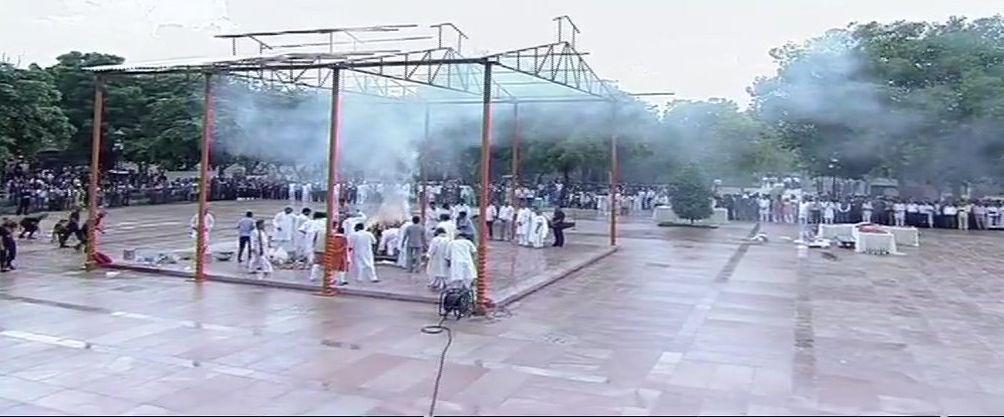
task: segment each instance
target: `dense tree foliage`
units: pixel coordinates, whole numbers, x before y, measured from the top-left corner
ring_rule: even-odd
[[[54,87],[52,78],[48,73],[34,65],[25,70],[15,68],[11,65],[0,63],[0,159],[7,160],[14,156],[31,156],[42,150],[63,148],[74,132],[74,128],[60,107],[60,93]]]
[[[855,24],[840,30],[834,30],[802,44],[785,45],[770,52],[780,67],[776,76],[759,79],[750,90],[756,115],[777,130],[783,143],[799,151],[811,172],[849,176],[880,175],[944,185],[985,178],[1000,179],[1004,173],[1004,137],[1000,134],[1004,125],[1004,22],[1000,16],[970,21],[957,17],[943,23],[920,23],[908,22]]]
[[[551,175],[571,181],[606,181],[610,172],[610,136],[617,135],[621,179],[639,182],[668,182],[688,164],[698,164],[709,177],[732,182],[750,182],[762,176],[804,172],[815,175],[887,176],[943,186],[978,180],[1002,181],[1004,172],[1004,19],[996,17],[972,20],[954,18],[941,23],[908,22],[852,24],[801,43],[786,44],[769,52],[779,66],[775,75],[756,79],[748,90],[753,100],[747,110],[728,100],[672,101],[660,110],[639,101],[620,104],[615,114],[608,105],[528,105],[521,108],[521,169],[525,179]],[[44,69],[0,66],[0,156],[15,155],[29,158],[41,149],[56,149],[79,162],[89,154],[95,78],[84,67],[124,62],[122,58],[106,54],[72,52],[58,57],[57,65]],[[264,88],[224,77],[216,86],[222,93],[216,105],[213,157],[214,166],[238,163],[253,171],[265,165],[292,164],[303,152],[324,155],[328,130],[327,95],[295,88]],[[192,168],[198,161],[202,119],[202,81],[200,76],[115,77],[107,85],[104,160],[110,162],[119,157],[142,165],[155,164],[169,168]],[[422,146],[441,158],[427,163],[435,175],[472,176],[478,171],[479,111],[449,110],[450,126],[434,119],[433,141]],[[343,137],[385,137],[411,144],[421,140],[421,128],[402,126],[421,119],[419,111],[397,109],[386,119],[369,115],[390,108],[347,104]],[[506,173],[511,160],[512,121],[504,106],[497,106],[492,156],[495,176]],[[371,140],[349,142],[344,154],[363,159],[354,169],[361,169],[385,152]],[[369,123],[353,123],[361,113]]]

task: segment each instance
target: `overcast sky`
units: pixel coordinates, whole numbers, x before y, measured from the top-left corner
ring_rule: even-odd
[[[982,17],[1004,12],[1004,0],[493,0],[281,0],[0,0],[0,52],[10,61],[51,65],[58,54],[73,50],[115,53],[133,61],[229,53],[229,42],[210,38],[214,34],[241,31],[412,23],[425,25],[449,21],[455,23],[470,36],[473,49],[496,51],[551,42],[557,36],[552,17],[568,14],[583,32],[578,39],[578,49],[591,52],[587,59],[601,77],[619,81],[622,88],[637,92],[674,92],[681,98],[723,97],[747,103],[745,89],[756,76],[770,74],[774,69],[767,50],[790,41],[800,41],[834,27],[842,27],[853,21],[943,20],[952,15]]]

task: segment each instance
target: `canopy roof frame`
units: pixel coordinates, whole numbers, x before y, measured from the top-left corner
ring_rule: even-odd
[[[87,69],[101,76],[186,73],[229,74],[271,83],[281,83],[303,87],[330,88],[331,74],[336,68],[349,71],[341,78],[345,81],[358,81],[353,85],[344,85],[345,92],[394,98],[422,99],[420,92],[407,86],[427,86],[474,96],[484,96],[482,80],[485,63],[504,68],[508,74],[518,74],[536,79],[538,83],[519,81],[508,84],[497,76],[492,80],[492,96],[497,100],[503,97],[508,101],[520,101],[519,93],[507,88],[525,85],[548,85],[566,88],[577,93],[568,97],[573,98],[582,94],[606,101],[616,101],[620,95],[593,71],[583,57],[589,53],[578,52],[574,46],[574,30],[572,42],[562,39],[562,24],[567,18],[563,16],[555,19],[558,24],[558,38],[556,42],[470,58],[460,54],[461,41],[468,37],[450,22],[429,26],[436,31],[436,45],[430,48],[410,50],[385,49],[359,50],[357,45],[395,41],[406,42],[428,40],[433,36],[401,36],[394,38],[361,38],[365,35],[395,33],[420,27],[411,24],[257,32],[217,35],[221,39],[230,39],[234,44],[230,57],[218,59],[193,59],[98,66]],[[328,35],[328,42],[280,43],[263,40],[284,35]],[[243,39],[251,40],[259,46],[258,54],[241,56],[237,54],[236,42]],[[265,52],[325,44],[329,45],[329,52],[289,52],[270,54]],[[352,50],[335,51],[333,46],[348,43],[334,38],[336,34],[348,36],[353,44]],[[391,81],[359,81],[358,73]],[[444,30],[456,33],[455,45],[445,39]]]

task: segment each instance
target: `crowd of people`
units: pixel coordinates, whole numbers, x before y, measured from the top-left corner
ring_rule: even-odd
[[[413,273],[426,272],[430,289],[471,288],[476,277],[475,261],[478,251],[478,229],[476,221],[479,211],[463,202],[456,204],[431,202],[425,211],[425,219],[415,215],[407,222],[370,221],[362,211],[343,204],[339,214],[340,222],[331,224],[337,233],[329,239],[326,234],[329,221],[325,212],[315,212],[305,206],[297,213],[291,204],[269,219],[255,217],[250,211],[237,221],[238,240],[237,261],[251,274],[264,278],[273,273],[276,267],[309,270],[307,277],[310,281],[318,281],[326,267],[335,273],[331,277],[333,285],[348,285],[348,275],[360,281],[380,282],[374,262],[378,257],[391,260],[399,267]],[[507,203],[493,204],[486,207],[487,239],[505,241],[526,247],[543,248],[549,235],[554,237],[553,247],[564,247],[564,230],[574,224],[566,222],[565,212],[556,207],[549,218],[538,208],[523,207],[518,209]],[[207,210],[201,221],[207,240],[216,226],[214,215]],[[193,215],[190,221],[192,236],[196,238],[200,222],[199,215]],[[334,246],[330,254],[325,250],[329,244]]]
[[[984,230],[1004,227],[1004,207],[1000,200],[978,199],[947,199],[936,201],[886,197],[872,197],[860,196],[841,198],[826,196],[814,197],[810,196],[800,197],[793,195],[770,195],[753,193],[749,194],[727,194],[716,198],[716,204],[728,210],[730,220],[755,221],[766,223],[809,223],[813,224],[852,223],[866,222],[892,226],[907,226],[928,228],[971,229]]]
[[[55,211],[68,210],[83,204],[86,194],[83,184],[86,184],[86,170],[78,168],[41,169],[32,171],[25,170],[19,164],[8,167],[4,175],[4,188],[7,204],[16,207],[16,214],[21,215],[39,211]]]

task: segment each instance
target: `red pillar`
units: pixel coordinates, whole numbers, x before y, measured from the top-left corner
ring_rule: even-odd
[[[97,217],[98,191],[100,175],[100,151],[102,144],[102,131],[104,99],[104,80],[99,74],[95,81],[95,91],[91,149],[90,174],[88,190],[88,225],[85,266],[87,270],[93,270],[97,265],[95,256],[97,251],[96,233]]]
[[[511,168],[512,186],[509,197],[511,204],[518,209],[519,205],[516,199],[516,188],[519,182],[520,152],[520,145],[521,136],[519,118],[519,103],[515,101],[513,109],[513,133],[511,154],[512,164]]]
[[[619,172],[619,163],[617,151],[617,147],[616,104],[613,104],[611,118],[611,132],[610,147],[611,160],[610,183],[610,227],[609,234],[611,247],[616,245],[617,221],[617,213],[619,209],[619,202],[616,196]]]
[[[201,149],[197,227],[196,264],[195,278],[199,283],[205,279],[205,260],[208,247],[206,232],[206,218],[205,214],[208,210],[209,181],[210,149],[213,125],[212,73],[205,73],[203,129]]]
[[[337,229],[335,224],[340,221],[339,216],[338,195],[337,175],[340,141],[340,112],[341,108],[340,95],[340,81],[341,67],[332,67],[331,107],[329,139],[328,173],[327,208],[329,212],[326,221],[326,233],[324,269],[324,276],[322,280],[322,295],[329,295],[334,294],[330,281],[333,273],[331,260],[336,257],[333,240]]]
[[[425,108],[424,127],[423,146],[420,147],[419,167],[420,171],[420,217],[424,223],[427,215],[428,197],[427,190],[428,186],[427,181],[427,155],[429,143],[430,104],[426,104]]]
[[[477,263],[477,311],[482,314],[492,305],[489,299],[490,279],[487,271],[488,253],[488,231],[486,219],[489,200],[491,131],[492,126],[491,89],[491,75],[492,63],[487,61],[484,64],[484,72],[481,157],[481,184],[479,208],[478,258]]]

